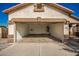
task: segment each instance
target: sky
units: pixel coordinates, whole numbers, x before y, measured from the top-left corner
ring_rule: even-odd
[[[0,26],[6,26],[7,28],[8,24],[8,15],[3,13],[2,11],[11,7],[18,4],[19,3],[0,3]],[[73,15],[77,16],[78,18],[79,16],[79,3],[59,3],[59,4],[64,6],[74,11]]]

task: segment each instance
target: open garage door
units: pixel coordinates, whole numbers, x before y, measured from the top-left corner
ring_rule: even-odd
[[[51,24],[47,23],[17,23],[16,32],[17,32],[16,37],[17,35],[17,40],[19,40],[23,38],[24,37],[26,37],[31,34],[33,35],[44,34],[50,34],[50,36],[55,37],[58,39],[63,40],[64,40],[64,23],[49,23]],[[49,31],[47,31],[47,26],[49,26]]]
[[[48,33],[47,28],[48,24],[46,23],[30,23],[29,26],[29,34],[49,34],[49,31]]]
[[[59,20],[55,19],[56,20],[50,19],[43,19],[45,18],[37,20],[35,19],[36,20],[32,19],[28,19],[30,20],[24,19],[17,19],[13,21],[16,22],[16,32],[15,37],[17,38],[14,38],[18,41],[22,39],[24,37],[30,34],[50,34],[50,35],[55,37],[63,41],[64,39],[64,26],[65,20],[63,19],[57,19]],[[47,28],[47,26],[49,28],[49,32]],[[32,22],[32,20],[33,20],[33,21]],[[48,22],[48,20],[49,20],[49,21]]]

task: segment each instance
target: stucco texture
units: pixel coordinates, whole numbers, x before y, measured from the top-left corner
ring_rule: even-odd
[[[62,19],[65,19],[66,21],[70,21],[72,24],[73,22],[78,22],[75,19],[73,19],[72,18],[68,16],[69,15],[63,12],[62,11],[55,8],[47,5],[44,5],[44,12],[34,12],[34,5],[33,4],[28,6],[28,7],[23,8],[10,13],[10,12],[8,17],[9,17],[9,21],[11,21],[13,18],[37,18],[37,17],[41,17],[41,18],[56,18],[56,19],[59,19],[60,18],[61,19],[62,18]],[[12,25],[11,26],[9,25],[9,31],[8,32],[9,32],[9,34],[12,34],[16,36],[15,34],[15,27],[17,27],[17,30],[19,30],[17,31],[17,36],[19,37],[17,38],[18,39],[18,38],[23,38],[21,36],[24,36],[26,34],[27,35],[28,34],[26,29],[27,29],[27,24],[19,24],[19,25],[14,26],[14,23],[13,26]],[[64,36],[64,33],[62,33],[67,31],[64,31],[64,24],[61,23],[61,24],[53,24],[53,25],[51,25],[51,28],[52,30],[51,31],[52,33],[51,33],[54,36],[58,38],[63,39]],[[54,19],[52,19],[53,21]],[[42,30],[41,28],[40,30]],[[21,33],[19,34],[19,32]],[[66,34],[68,34],[68,32]],[[45,25],[44,26],[45,27]],[[18,29],[18,28],[20,28]],[[67,30],[68,31],[68,30]],[[44,31],[43,31],[44,32]],[[37,33],[38,33],[38,32]]]

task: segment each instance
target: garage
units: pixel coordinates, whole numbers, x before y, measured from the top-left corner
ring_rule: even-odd
[[[16,25],[16,31],[15,35],[16,37],[16,41],[20,41],[24,39],[22,38],[26,38],[27,41],[27,37],[33,35],[31,36],[36,35],[34,37],[38,35],[41,35],[41,37],[44,35],[48,35],[52,37],[54,37],[62,41],[64,40],[64,22],[62,21],[63,22],[58,22],[52,21],[54,22],[48,22],[44,20],[44,23],[43,21],[41,22],[17,22]],[[61,20],[60,19],[60,21],[61,21]]]

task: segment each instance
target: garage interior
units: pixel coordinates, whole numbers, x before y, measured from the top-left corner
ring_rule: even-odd
[[[22,23],[18,22],[17,24],[16,22],[16,41],[20,41],[25,40],[27,41],[28,39],[27,40],[28,36],[30,38],[34,38],[33,40],[37,41],[36,40],[40,40],[38,39],[35,40],[36,37],[37,38],[43,38],[41,40],[45,38],[47,37],[48,38],[52,38],[52,37],[57,39],[61,41],[64,40],[64,23],[30,23],[22,22],[24,23],[20,22]],[[49,40],[50,41],[53,39]],[[43,40],[43,41],[44,41],[45,40]]]

